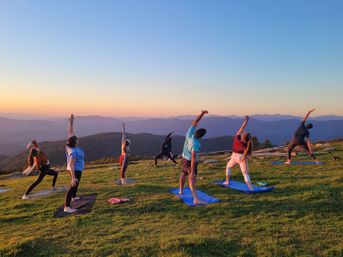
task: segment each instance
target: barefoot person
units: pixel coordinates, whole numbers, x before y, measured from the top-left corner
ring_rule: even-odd
[[[197,170],[198,155],[200,151],[201,146],[199,141],[206,133],[206,129],[202,128],[195,130],[199,122],[205,114],[208,114],[208,111],[202,110],[200,115],[192,122],[192,126],[189,129],[186,135],[182,156],[182,171],[180,175],[179,184],[179,194],[183,194],[183,190],[185,182],[186,176],[189,175],[189,186],[192,193],[193,199],[193,204],[206,204],[206,202],[199,200],[197,194],[196,190]]]
[[[226,180],[223,184],[229,185],[230,178],[231,174],[231,169],[238,164],[239,164],[242,174],[247,185],[250,191],[253,191],[253,189],[249,175],[248,171],[249,172],[247,156],[251,155],[252,145],[251,138],[251,134],[247,132],[243,132],[246,127],[250,116],[245,116],[245,119],[241,127],[236,134],[234,138],[231,159],[227,164],[226,171]]]
[[[46,155],[38,148],[38,144],[37,141],[33,140],[28,146],[30,150],[30,152],[28,158],[29,167],[23,172],[27,175],[33,171],[35,167],[39,170],[39,174],[38,177],[34,183],[28,188],[26,192],[23,196],[22,199],[29,199],[29,195],[32,190],[41,182],[46,175],[54,176],[53,177],[52,184],[52,188],[54,191],[56,182],[59,173],[52,169],[50,169],[50,164],[48,159]]]
[[[71,183],[66,195],[64,208],[64,212],[72,213],[78,210],[71,208],[71,202],[80,199],[76,195],[81,178],[84,167],[84,153],[82,149],[78,145],[78,138],[74,134],[74,115],[72,114],[69,119],[68,137],[66,146],[67,166],[67,170],[69,170],[71,175]]]
[[[313,109],[309,111],[303,119],[300,125],[295,132],[293,137],[288,147],[287,151],[288,155],[288,160],[284,163],[287,164],[291,164],[291,153],[293,149],[297,146],[299,146],[304,149],[307,154],[314,160],[316,164],[320,164],[320,163],[315,156],[314,156],[312,151],[310,139],[309,140],[310,134],[309,129],[310,129],[314,126],[310,123],[306,125],[305,124],[307,120],[310,115],[316,109]]]
[[[128,159],[130,152],[130,140],[128,139],[126,139],[125,124],[124,122],[122,125],[122,132],[121,151],[121,155],[119,159],[120,167],[121,167],[120,172],[121,180],[121,184],[126,184],[127,182],[125,178],[125,174],[128,166]]]
[[[171,135],[175,132],[173,131],[167,135],[163,144],[162,143],[161,152],[157,155],[155,157],[155,166],[157,166],[157,160],[162,157],[164,156],[168,158],[176,164],[178,164],[177,163],[173,157],[171,151],[172,147],[172,143]]]

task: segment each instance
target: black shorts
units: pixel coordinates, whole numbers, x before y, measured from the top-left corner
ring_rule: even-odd
[[[182,172],[186,175],[190,175],[191,171],[191,161],[188,160],[184,158],[182,158]],[[198,163],[196,161],[195,170],[195,174],[196,176],[198,171],[197,168]]]

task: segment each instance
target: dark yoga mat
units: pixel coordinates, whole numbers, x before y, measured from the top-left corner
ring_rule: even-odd
[[[57,218],[69,216],[74,215],[78,215],[90,213],[94,204],[96,200],[96,194],[91,194],[93,195],[89,195],[81,196],[80,199],[75,201],[71,202],[71,207],[75,209],[78,209],[78,211],[73,213],[65,213],[64,210],[64,205],[62,205],[58,208],[53,217]]]

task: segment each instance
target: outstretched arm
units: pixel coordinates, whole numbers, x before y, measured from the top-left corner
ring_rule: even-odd
[[[74,128],[73,123],[75,118],[73,114],[71,114],[70,118],[68,118],[69,123],[68,130],[68,138],[72,137],[73,135],[74,137]]]
[[[126,139],[125,130],[125,123],[123,123],[122,126],[122,143],[124,143]]]
[[[302,121],[305,122],[306,122],[306,121],[312,112],[316,110],[314,109],[310,110],[309,110],[305,117],[304,117]]]
[[[165,141],[167,141],[175,131],[170,132],[167,136],[166,135]]]
[[[197,126],[199,122],[205,114],[208,114],[208,111],[206,110],[201,110],[201,114],[199,114],[197,118],[192,122],[192,126],[196,127]]]
[[[245,128],[246,128],[249,118],[250,117],[246,115],[242,125],[241,128],[237,131],[236,135],[241,135]]]

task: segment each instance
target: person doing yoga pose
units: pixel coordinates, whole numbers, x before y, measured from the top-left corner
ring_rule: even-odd
[[[245,129],[249,120],[249,116],[245,116],[244,122],[241,127],[237,132],[234,138],[231,158],[228,162],[226,168],[226,179],[224,183],[229,186],[231,173],[231,169],[238,164],[239,164],[242,174],[247,185],[250,191],[254,191],[252,185],[249,175],[249,170],[247,156],[251,155],[252,147],[252,143],[251,134],[247,132],[244,132],[244,128]]]
[[[122,125],[122,132],[121,151],[121,155],[119,159],[119,163],[121,168],[120,171],[121,180],[121,184],[127,184],[127,182],[125,178],[126,171],[128,166],[128,159],[130,152],[130,140],[128,139],[126,139],[125,124],[124,122]]]
[[[314,160],[316,164],[320,164],[320,162],[313,154],[311,146],[310,135],[309,129],[313,128],[313,125],[310,123],[306,125],[305,124],[307,120],[310,115],[316,109],[313,109],[309,111],[308,112],[301,122],[300,125],[295,132],[293,137],[287,149],[288,160],[284,163],[287,164],[291,164],[291,153],[295,147],[299,146]]]
[[[70,172],[72,180],[66,195],[64,207],[64,212],[72,213],[78,210],[71,208],[71,201],[75,201],[80,198],[76,196],[78,188],[85,165],[84,160],[84,151],[78,145],[79,142],[77,137],[74,134],[74,120],[75,118],[73,114],[72,114],[69,119],[68,137],[66,146],[67,168]]]
[[[176,165],[177,163],[173,157],[171,151],[172,147],[172,143],[171,135],[175,132],[173,131],[167,135],[163,144],[162,143],[161,152],[157,155],[155,157],[155,166],[157,166],[157,160],[162,157],[165,156],[175,163]]]
[[[52,169],[50,169],[50,164],[48,159],[44,152],[39,149],[37,141],[33,140],[33,141],[29,143],[28,148],[30,148],[30,152],[28,158],[29,167],[23,172],[27,175],[33,171],[35,167],[39,170],[39,174],[38,177],[34,183],[28,188],[26,192],[22,197],[22,199],[29,199],[29,195],[34,188],[41,182],[46,175],[48,175],[53,176],[52,185],[52,189],[55,190],[55,185],[57,180],[58,174],[59,173]]]
[[[183,190],[185,182],[186,176],[189,175],[189,186],[192,193],[193,199],[193,204],[205,204],[207,203],[199,199],[196,190],[197,171],[198,159],[198,155],[200,151],[201,147],[199,140],[206,134],[206,129],[202,128],[195,130],[199,122],[205,114],[209,114],[207,110],[202,110],[200,115],[192,122],[192,125],[187,132],[183,150],[182,157],[182,171],[180,175],[179,182],[179,194],[183,194]]]

